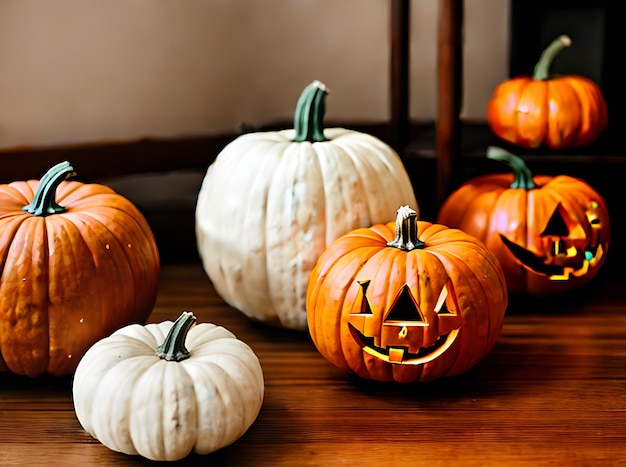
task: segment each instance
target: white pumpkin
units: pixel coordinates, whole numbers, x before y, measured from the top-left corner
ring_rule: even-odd
[[[324,100],[328,90],[321,82],[315,80],[303,92],[296,107],[294,129],[251,133],[240,136],[225,147],[209,167],[199,192],[196,209],[196,232],[198,249],[205,270],[219,295],[230,305],[257,321],[290,329],[306,330],[306,291],[310,272],[326,246],[343,234],[357,228],[390,221],[389,214],[395,212],[398,205],[418,206],[410,179],[398,154],[384,142],[368,134],[341,128],[323,129]]]
[[[73,381],[73,398],[75,413],[82,427],[93,437],[112,450],[129,454],[137,454],[152,460],[176,460],[184,458],[191,452],[206,454],[231,444],[245,433],[258,416],[264,396],[264,380],[260,362],[249,346],[224,328],[208,323],[194,324],[196,319],[191,312],[184,312],[174,324],[170,321],[143,326],[135,324],[124,327],[94,344],[79,362]]]

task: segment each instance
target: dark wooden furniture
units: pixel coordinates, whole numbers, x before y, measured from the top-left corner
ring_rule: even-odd
[[[438,109],[436,119],[434,146],[436,154],[436,178],[435,194],[438,201],[442,201],[451,186],[453,173],[461,145],[461,127],[460,114],[462,99],[462,33],[464,5],[463,0],[439,0],[437,56],[437,66],[438,86],[436,90],[438,98]],[[406,154],[406,147],[409,141],[411,123],[408,108],[410,89],[409,45],[410,35],[409,21],[411,12],[409,0],[391,0],[391,7],[391,105],[391,142],[401,154]]]
[[[568,466],[626,466],[626,302],[622,282],[611,277],[593,283],[583,292],[559,299],[526,302],[512,301],[498,342],[486,358],[466,374],[425,384],[389,385],[358,380],[329,364],[317,351],[306,334],[269,328],[250,322],[243,314],[227,306],[217,295],[199,264],[164,265],[158,300],[150,321],[174,320],[183,309],[192,310],[199,319],[227,327],[256,351],[264,370],[266,389],[262,412],[247,433],[234,444],[207,456],[193,456],[173,465],[276,466],[384,465],[491,466],[563,465]],[[83,431],[73,412],[70,377],[32,379],[0,373],[0,466],[9,467],[60,465],[64,467],[109,466],[148,466],[154,463],[110,451]]]
[[[613,239],[619,236],[626,226],[621,210],[623,180],[626,175],[626,151],[622,142],[625,116],[620,110],[626,103],[626,90],[619,80],[619,60],[615,60],[622,43],[617,5],[607,0],[511,0],[511,31],[510,76],[530,73],[545,44],[559,33],[566,33],[581,41],[572,45],[572,50],[563,63],[556,62],[554,72],[583,74],[597,81],[603,90],[609,109],[609,127],[592,146],[555,152],[543,149],[523,150],[503,143],[492,134],[485,121],[471,122],[461,120],[460,113],[463,96],[463,50],[464,0],[438,0],[437,84],[438,108],[435,120],[430,124],[412,122],[402,103],[410,98],[409,63],[394,63],[399,60],[408,60],[410,53],[405,47],[411,35],[407,25],[397,20],[392,23],[391,107],[392,115],[390,132],[411,176],[423,217],[433,220],[443,200],[460,184],[479,174],[504,171],[502,165],[485,159],[486,149],[490,144],[503,146],[523,157],[535,174],[559,175],[563,174],[582,178],[599,192],[607,201],[611,218]],[[626,259],[626,247],[615,241],[611,253],[611,266],[619,270]],[[410,0],[394,0],[391,4],[392,18],[410,17]]]

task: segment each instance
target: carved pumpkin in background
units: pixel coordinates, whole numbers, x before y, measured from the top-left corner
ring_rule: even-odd
[[[509,292],[513,294],[526,294],[536,296],[557,294],[576,288],[593,278],[605,260],[609,245],[610,228],[608,211],[604,199],[583,180],[567,176],[533,176],[522,159],[500,148],[490,147],[486,157],[504,162],[511,167],[513,174],[491,174],[478,177],[464,184],[451,194],[441,207],[437,221],[451,227],[459,228],[482,241],[498,258],[506,275]]]
[[[507,301],[505,278],[496,258],[478,241],[460,230],[417,220],[417,213],[405,205],[398,210],[396,222],[353,230],[333,242],[321,256],[311,274],[307,294],[307,313],[309,330],[314,343],[322,355],[337,367],[352,371],[360,377],[382,381],[410,382],[432,380],[465,372],[479,362],[493,347],[502,327]]]

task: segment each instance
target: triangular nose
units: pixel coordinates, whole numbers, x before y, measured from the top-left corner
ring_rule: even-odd
[[[391,306],[389,313],[385,319],[385,322],[390,324],[399,322],[406,323],[409,325],[419,325],[424,323],[424,320],[421,315],[418,305],[412,295],[408,285],[405,284]]]

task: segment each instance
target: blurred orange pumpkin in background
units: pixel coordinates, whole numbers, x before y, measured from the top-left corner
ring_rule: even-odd
[[[487,105],[487,119],[489,127],[497,137],[507,142],[520,147],[530,149],[545,147],[555,150],[591,145],[607,127],[608,119],[608,109],[601,90],[591,79],[576,74],[556,76],[551,75],[550,70],[553,61],[560,52],[571,45],[571,38],[562,34],[545,49],[536,65],[532,76],[519,76],[503,82],[496,87]]]

